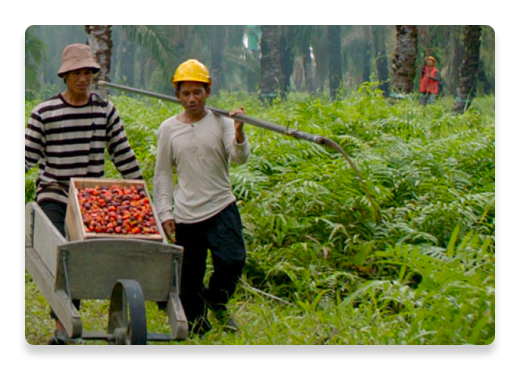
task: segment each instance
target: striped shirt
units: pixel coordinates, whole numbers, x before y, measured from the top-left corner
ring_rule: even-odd
[[[31,113],[25,133],[25,172],[34,167],[39,163],[36,196],[36,201],[52,200],[67,204],[70,177],[103,177],[105,168],[105,147],[118,170],[125,179],[142,179],[142,174],[134,153],[130,146],[124,129],[116,109],[111,102],[106,102],[96,94],[92,93],[89,102],[82,106],[72,106],[65,101],[61,94],[52,97],[36,106]]]

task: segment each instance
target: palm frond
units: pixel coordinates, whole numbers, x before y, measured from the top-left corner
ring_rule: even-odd
[[[160,26],[148,25],[132,26],[122,26],[123,28],[137,44],[149,52],[151,57],[157,65],[162,77],[162,79],[168,81],[174,70],[173,61],[175,60],[176,52],[174,44],[172,41],[172,30],[171,26]]]

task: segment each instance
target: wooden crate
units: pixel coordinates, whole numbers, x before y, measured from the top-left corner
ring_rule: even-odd
[[[66,228],[69,239],[75,241],[80,241],[88,239],[101,238],[141,239],[166,243],[166,238],[163,229],[149,193],[146,184],[143,180],[110,179],[94,178],[72,178],[70,182],[69,194],[66,217]],[[80,209],[78,195],[79,193],[78,189],[97,186],[102,187],[108,187],[115,185],[123,187],[138,186],[143,187],[147,197],[148,197],[159,234],[117,234],[103,233],[87,232],[83,224],[83,218]]]

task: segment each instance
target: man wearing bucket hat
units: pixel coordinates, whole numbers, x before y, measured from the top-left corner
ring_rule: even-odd
[[[88,46],[83,44],[73,44],[65,47],[62,56],[62,64],[57,74],[66,83],[65,91],[46,100],[36,106],[31,113],[25,133],[25,172],[39,164],[36,185],[36,201],[60,232],[65,236],[65,219],[70,179],[74,177],[104,177],[105,147],[117,169],[126,179],[142,179],[142,174],[134,153],[129,144],[124,128],[114,105],[89,90],[93,77],[101,68],[94,58]],[[67,344],[68,338],[62,325],[52,311],[51,315],[56,321],[56,332],[49,344]],[[74,301],[75,306],[79,309],[79,301]]]
[[[66,73],[82,69],[90,69],[94,74],[100,71],[101,67],[99,65],[95,60],[92,54],[89,46],[85,44],[74,44],[66,46],[64,50],[62,56],[62,64],[57,74],[59,77],[63,77]]]
[[[439,87],[440,75],[438,70],[435,66],[437,62],[433,56],[426,57],[426,64],[422,70],[422,75],[420,81],[420,89],[421,97],[420,101],[422,105],[431,104],[435,101],[437,96],[439,92]]]
[[[173,241],[184,248],[180,296],[188,321],[190,334],[202,335],[211,329],[207,314],[207,307],[213,312],[215,317],[225,330],[238,331],[237,325],[225,307],[235,290],[244,266],[246,254],[241,219],[229,177],[229,161],[244,164],[250,155],[250,147],[243,129],[243,122],[217,115],[205,107],[205,103],[210,94],[212,82],[207,68],[197,60],[191,59],[179,65],[172,79],[176,96],[185,108],[183,112],[168,119],[161,124],[158,133],[157,155],[154,179],[154,201],[166,234]],[[207,289],[204,285],[208,250],[212,255],[213,270]],[[231,116],[244,113],[243,107],[232,112]],[[174,184],[172,171],[175,166],[178,183]]]

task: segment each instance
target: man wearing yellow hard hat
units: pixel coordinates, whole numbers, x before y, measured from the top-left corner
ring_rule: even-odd
[[[191,59],[179,65],[172,79],[176,96],[184,107],[184,111],[165,120],[159,128],[153,191],[155,205],[165,232],[169,239],[184,248],[180,296],[188,320],[190,334],[202,335],[211,329],[206,308],[211,310],[218,323],[228,330],[233,331],[239,330],[226,305],[235,290],[245,264],[246,252],[241,219],[229,178],[229,162],[243,164],[249,159],[250,147],[243,129],[243,123],[214,113],[206,108],[206,99],[210,96],[212,82],[208,69],[199,61]],[[208,250],[211,254],[214,270],[206,288],[204,282]],[[230,113],[232,117],[245,111],[242,107]],[[178,178],[175,184],[172,173],[174,167]]]

